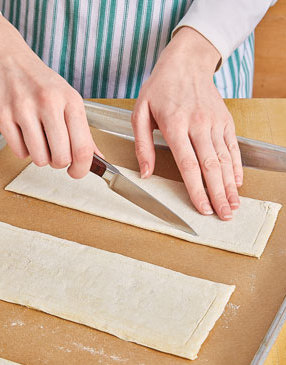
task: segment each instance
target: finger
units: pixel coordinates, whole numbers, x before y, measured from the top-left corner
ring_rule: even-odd
[[[167,134],[162,131],[163,135],[171,150],[177,165],[179,169],[191,200],[196,208],[201,214],[207,215],[214,214],[212,209],[207,195],[204,188],[202,178],[200,167],[193,149],[188,136],[187,132],[177,132],[173,134]]]
[[[19,158],[23,159],[29,156],[29,152],[25,144],[21,130],[18,125],[13,122],[11,120],[3,123],[1,123],[1,132],[3,135],[6,141],[15,155]]]
[[[214,148],[221,166],[222,176],[226,194],[227,199],[232,210],[238,209],[240,203],[237,188],[235,181],[234,176],[231,157],[223,138],[223,129],[215,130],[215,128],[212,132],[212,139]]]
[[[25,144],[28,150],[33,162],[38,166],[42,167],[47,165],[50,161],[50,153],[47,142],[45,134],[42,126],[38,118],[36,117],[25,117],[21,119],[18,123],[19,127],[21,128]]]
[[[74,178],[82,178],[89,172],[92,161],[94,150],[94,142],[92,138],[86,117],[84,107],[82,102],[75,103],[70,103],[66,105],[65,114],[65,120],[67,127],[69,135],[71,150],[72,158],[72,162],[68,169],[69,175]]]
[[[214,149],[210,134],[204,132],[191,137],[191,140],[196,152],[201,168],[203,174],[205,179],[209,194],[212,204],[220,219],[224,220],[228,220],[232,218],[232,212],[227,199],[223,181],[221,167]]]
[[[243,182],[243,171],[242,164],[241,155],[236,136],[235,131],[233,124],[228,124],[225,129],[224,134],[224,139],[232,159],[233,171],[236,184],[238,187],[242,186]]]
[[[141,177],[146,178],[153,174],[155,162],[155,151],[153,139],[153,125],[150,116],[150,112],[149,107],[147,102],[140,102],[142,103],[136,104],[135,109],[132,114],[132,123],[135,139],[135,150],[140,169]]]
[[[48,114],[43,114],[42,121],[49,146],[51,155],[51,160],[50,165],[53,167],[58,169],[67,167],[71,163],[72,159],[69,136],[66,124],[65,124],[63,111],[59,113],[53,112],[51,109]]]

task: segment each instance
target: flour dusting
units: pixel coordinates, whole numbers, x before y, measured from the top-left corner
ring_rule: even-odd
[[[56,346],[54,347],[64,352],[70,353],[71,351],[72,353],[72,350],[63,346]]]
[[[94,356],[98,355],[103,358],[119,362],[125,362],[129,360],[127,358],[123,358],[119,356],[115,355],[109,355],[104,352],[103,348],[102,348],[98,350],[94,348],[87,346],[82,345],[84,344],[73,342],[73,345],[79,349],[79,350],[88,352]]]
[[[15,326],[20,326],[20,327],[26,324],[24,322],[20,320],[16,320],[16,321],[11,323],[10,326],[14,327]]]
[[[231,310],[236,312],[240,307],[240,305],[237,305],[233,303],[229,302],[228,306],[230,306],[228,307],[232,309]]]
[[[227,329],[228,327],[229,329],[229,323],[232,319],[235,315],[236,316],[238,311],[240,307],[241,306],[230,302],[226,305],[227,310],[224,312],[221,318],[223,319],[223,322],[222,327]]]

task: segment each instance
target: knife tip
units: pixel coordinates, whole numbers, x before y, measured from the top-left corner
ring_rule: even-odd
[[[198,236],[198,234],[189,226],[185,227],[178,227],[178,228],[186,233],[190,234],[194,236]]]

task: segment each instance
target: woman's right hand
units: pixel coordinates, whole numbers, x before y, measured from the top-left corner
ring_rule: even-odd
[[[88,172],[91,165],[93,153],[101,155],[92,138],[86,117],[82,97],[63,78],[44,64],[25,42],[19,33],[4,17],[0,15],[0,42],[1,46],[0,57],[0,130],[13,152],[20,158],[25,158],[30,155],[34,163],[39,166],[44,166],[48,164],[55,168],[63,168],[69,165],[68,172],[72,178],[83,178]]]

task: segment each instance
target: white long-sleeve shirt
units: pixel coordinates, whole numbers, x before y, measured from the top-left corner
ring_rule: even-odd
[[[189,9],[174,30],[173,35],[181,26],[188,26],[194,28],[213,44],[220,53],[222,57],[222,64],[226,61],[236,48],[238,48],[253,31],[265,14],[271,5],[275,4],[277,0],[194,0]]]

